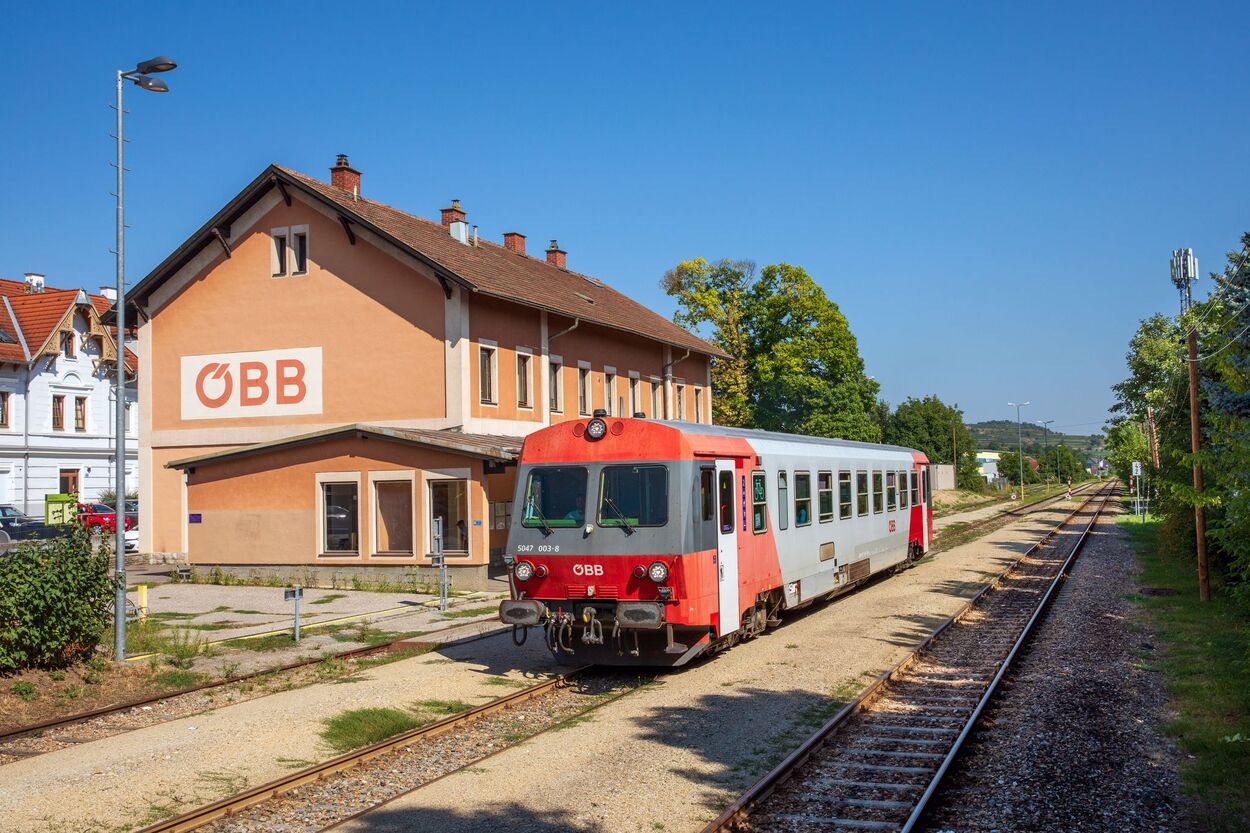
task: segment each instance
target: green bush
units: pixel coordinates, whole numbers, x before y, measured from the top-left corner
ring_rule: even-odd
[[[93,551],[84,531],[77,528],[72,536],[20,544],[0,555],[0,673],[31,667],[62,667],[92,653],[112,623],[111,605],[115,586],[110,567],[111,555],[107,544]]]

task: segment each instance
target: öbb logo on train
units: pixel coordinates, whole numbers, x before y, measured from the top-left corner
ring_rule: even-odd
[[[572,568],[573,574],[579,576],[603,576],[605,571],[602,564],[574,564]]]

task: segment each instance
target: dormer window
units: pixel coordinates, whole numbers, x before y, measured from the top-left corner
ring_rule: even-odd
[[[293,227],[292,232],[292,243],[294,259],[294,274],[298,275],[308,273],[308,235],[307,226],[303,227]]]
[[[289,232],[288,228],[272,229],[271,235],[272,241],[271,264],[273,277],[282,277],[287,275],[287,269],[288,259],[287,255]]]
[[[75,334],[73,331],[61,332],[61,352],[65,357],[70,359],[75,358],[76,354],[75,350],[76,346]]]

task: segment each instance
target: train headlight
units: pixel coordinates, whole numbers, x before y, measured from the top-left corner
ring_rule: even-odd
[[[657,561],[651,564],[647,572],[651,580],[656,583],[661,583],[667,580],[669,576],[669,569],[666,564]]]
[[[534,577],[535,573],[535,568],[529,561],[518,561],[514,568],[514,576],[519,581],[527,581]]]
[[[607,426],[605,420],[598,418],[593,418],[587,425],[585,434],[588,440],[597,441],[603,438],[607,432]]]

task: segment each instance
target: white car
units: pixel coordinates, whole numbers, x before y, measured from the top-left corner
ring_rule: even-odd
[[[137,552],[139,544],[139,531],[133,528],[124,532],[124,548],[126,552]]]

